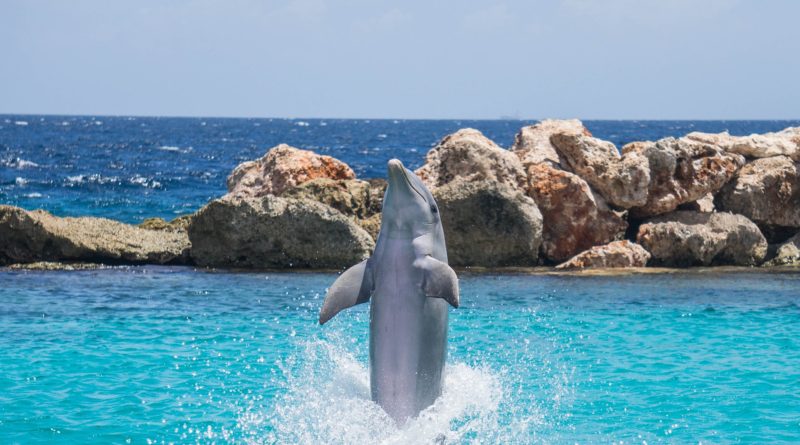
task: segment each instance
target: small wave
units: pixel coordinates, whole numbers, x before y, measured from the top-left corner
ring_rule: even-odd
[[[159,150],[171,152],[187,153],[192,151],[193,147],[182,148],[177,146],[173,146],[166,145],[158,147]]]
[[[377,137],[379,139],[386,139],[388,137],[387,134],[378,134]]]
[[[21,121],[15,121],[14,124],[18,126],[27,126],[30,124],[26,121],[25,121],[19,120]]]
[[[0,160],[0,165],[5,166],[11,168],[20,169],[40,167],[38,166],[40,165],[34,162],[19,158],[10,159]]]
[[[30,193],[23,195],[27,198],[41,198],[43,195],[39,193],[35,192],[31,193]]]
[[[303,121],[299,121],[295,123],[296,126],[307,127],[310,125],[308,122]]]
[[[81,175],[68,176],[66,179],[66,184],[70,186],[86,184],[109,184],[118,183],[119,179],[116,177],[108,177],[97,174],[85,175],[81,174]]]
[[[20,177],[16,177],[15,182],[16,185],[20,187],[23,187],[27,185],[29,181],[27,179]]]
[[[139,185],[148,188],[159,188],[163,185],[159,181],[152,179],[147,178],[137,174],[133,176],[133,177],[129,179],[129,183],[135,185]]]

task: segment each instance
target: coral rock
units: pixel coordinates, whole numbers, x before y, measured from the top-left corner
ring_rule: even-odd
[[[560,269],[608,268],[640,267],[645,267],[651,256],[649,252],[639,245],[626,240],[621,240],[600,246],[596,246],[575,256],[569,260],[555,268]]]

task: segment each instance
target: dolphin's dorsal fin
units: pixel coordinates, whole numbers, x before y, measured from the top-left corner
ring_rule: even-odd
[[[423,269],[423,291],[427,297],[438,298],[442,298],[455,308],[459,308],[459,293],[458,280],[455,271],[447,264],[428,255],[416,263]]]
[[[365,260],[344,271],[328,290],[319,317],[319,323],[323,324],[329,320],[339,312],[350,307],[369,301],[373,288],[372,274],[370,270],[368,260]]]

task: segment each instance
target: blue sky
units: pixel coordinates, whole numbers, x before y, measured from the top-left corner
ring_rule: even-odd
[[[194,116],[425,118],[496,118],[508,114],[523,118],[574,117],[585,119],[666,119],[800,118],[800,2],[791,0],[643,0],[473,1],[289,0],[271,1],[241,0],[211,1],[3,0],[0,4],[0,113],[97,114]]]

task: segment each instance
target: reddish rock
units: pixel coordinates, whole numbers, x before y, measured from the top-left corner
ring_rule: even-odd
[[[621,240],[600,246],[596,246],[573,257],[555,268],[558,269],[612,268],[639,267],[645,267],[651,256],[649,252],[639,245],[626,240]]]
[[[650,173],[646,158],[634,152],[628,156],[622,157],[614,144],[584,134],[566,133],[557,133],[552,136],[551,140],[568,170],[573,172],[585,180],[601,195],[611,204],[617,207],[626,209],[645,204],[648,196],[648,184],[650,180]]]
[[[534,125],[524,127],[516,134],[514,143],[511,149],[520,159],[524,167],[545,162],[560,165],[561,159],[551,141],[552,136],[559,133],[591,136],[589,130],[577,119],[571,120],[544,120]]]
[[[593,193],[587,182],[576,175],[556,168],[546,163],[528,166],[529,182],[528,193],[535,201],[543,216],[542,253],[550,261],[559,262],[595,245],[604,244],[622,236],[628,224],[618,215],[607,207],[603,198]]]
[[[524,187],[525,175],[522,165],[515,154],[500,147],[477,130],[466,128],[445,137],[432,149],[427,153],[425,164],[415,172],[425,184],[432,188],[444,186],[458,178],[471,182],[484,181],[492,182],[517,189]]]
[[[258,197],[268,195],[281,195],[287,188],[297,186],[314,179],[323,178],[338,180],[354,179],[355,175],[353,171],[347,164],[332,157],[317,154],[311,151],[298,149],[285,144],[281,144],[269,150],[265,156],[257,160],[244,162],[236,167],[229,177],[227,183],[229,193],[241,197]]]

